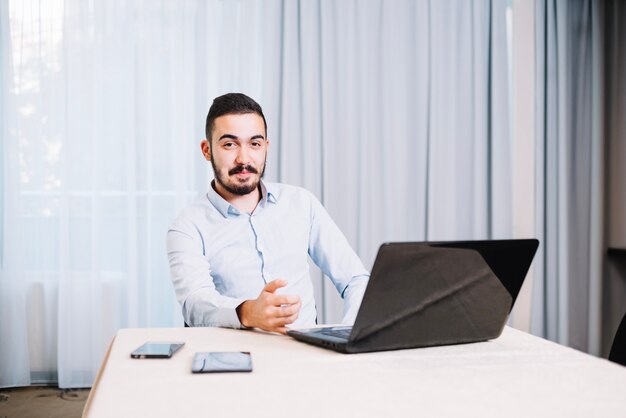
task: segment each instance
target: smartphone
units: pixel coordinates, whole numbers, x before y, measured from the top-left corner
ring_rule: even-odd
[[[235,372],[251,372],[252,370],[251,354],[248,352],[200,352],[195,354],[192,363],[192,373],[212,373]]]
[[[131,358],[169,358],[185,344],[184,342],[146,342],[131,353]]]

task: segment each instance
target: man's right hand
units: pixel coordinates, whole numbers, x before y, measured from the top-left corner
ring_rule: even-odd
[[[236,310],[242,325],[246,327],[258,328],[272,332],[286,333],[287,329],[285,326],[294,322],[298,317],[301,306],[301,301],[299,296],[295,295],[281,295],[275,294],[276,290],[287,285],[287,281],[278,279],[267,283],[261,292],[258,298],[254,300],[247,300],[238,306]]]

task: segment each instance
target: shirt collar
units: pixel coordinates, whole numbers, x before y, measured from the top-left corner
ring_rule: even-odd
[[[261,181],[261,194],[262,196],[260,204],[262,202],[264,207],[265,206],[267,202],[275,204],[277,202],[278,198],[278,196],[276,192],[275,194],[275,189],[273,184],[267,184],[267,185]]]
[[[207,197],[211,204],[226,218],[230,215],[240,215],[241,211],[227,201],[215,191],[214,184],[215,180],[213,180],[210,185],[209,189],[207,193]],[[265,207],[269,201],[269,203],[277,203],[277,196],[273,189],[271,183],[268,188],[263,181],[260,182],[261,190],[261,199],[259,203],[260,207]]]

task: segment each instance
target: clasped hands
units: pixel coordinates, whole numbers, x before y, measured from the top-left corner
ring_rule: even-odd
[[[262,329],[271,332],[277,332],[285,334],[287,330],[286,325],[293,323],[298,317],[301,306],[301,301],[299,296],[295,295],[280,295],[275,293],[277,289],[284,287],[288,284],[285,280],[278,279],[267,283],[261,292],[258,298],[253,300],[247,300],[238,306],[236,310],[242,325],[246,327]]]

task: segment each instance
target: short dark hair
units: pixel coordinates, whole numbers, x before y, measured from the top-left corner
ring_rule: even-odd
[[[211,136],[215,119],[226,114],[242,114],[255,113],[262,117],[265,128],[265,135],[267,135],[267,125],[261,106],[251,98],[241,93],[228,93],[215,98],[209,110],[206,121],[205,133],[207,141],[211,142]]]

